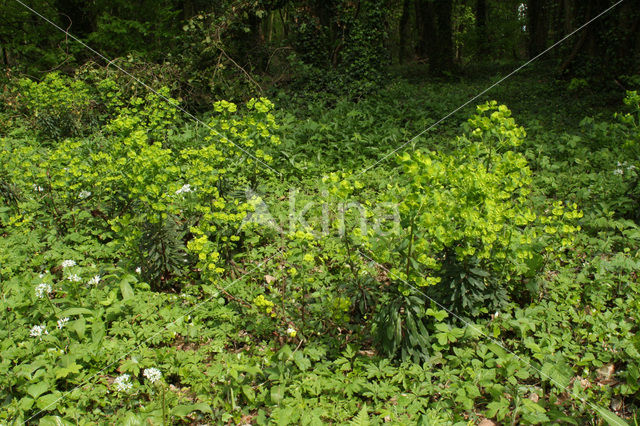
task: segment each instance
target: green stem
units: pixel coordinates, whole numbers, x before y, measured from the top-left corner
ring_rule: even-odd
[[[356,268],[353,262],[352,255],[352,251],[346,231],[343,239],[347,253],[347,262],[354,277],[354,280],[358,286],[359,283],[359,270],[356,270]]]
[[[46,299],[49,304],[52,308],[55,314],[56,313],[57,315],[58,311],[57,307],[53,304],[48,296],[47,295]]]
[[[166,416],[166,410],[165,393],[165,389],[164,385],[160,385],[161,387],[162,392],[161,394],[162,414],[162,418],[163,426],[165,426],[167,425]]]
[[[414,236],[414,230],[415,216],[412,216],[410,224],[410,234],[409,245],[407,250],[406,271],[406,280],[409,281],[410,266],[410,262],[412,253],[412,247]]]

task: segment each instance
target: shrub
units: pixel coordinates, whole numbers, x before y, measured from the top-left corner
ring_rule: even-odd
[[[26,78],[20,79],[17,84],[16,108],[25,114],[32,127],[38,130],[41,135],[50,139],[56,139],[79,135],[86,131],[92,120],[95,104],[91,101],[90,87],[83,82],[64,75],[57,72],[53,72],[46,75],[41,82],[36,82]]]
[[[412,353],[418,348],[427,349],[420,341],[423,329],[432,330],[432,326],[419,323],[427,321],[424,312],[429,306],[425,304],[421,296],[410,296],[415,289],[460,317],[473,317],[499,309],[508,299],[509,293],[523,289],[515,287],[515,276],[538,273],[542,265],[540,254],[554,250],[552,246],[565,247],[570,243],[568,236],[578,229],[570,222],[581,215],[574,206],[567,209],[562,202],[554,203],[551,214],[537,214],[530,205],[531,172],[523,155],[513,151],[525,137],[525,129],[516,125],[507,107],[491,102],[478,107],[478,114],[468,121],[468,134],[458,139],[459,148],[454,155],[431,152],[404,153],[399,159],[403,171],[398,184],[389,190],[383,201],[398,203],[401,223],[388,236],[376,239],[372,244],[377,262],[388,266],[392,295],[378,319],[378,332],[394,338],[383,337],[382,342],[399,342],[382,347],[391,353],[400,348],[403,352]],[[553,235],[554,245],[547,239]],[[402,321],[392,320],[400,315]]]

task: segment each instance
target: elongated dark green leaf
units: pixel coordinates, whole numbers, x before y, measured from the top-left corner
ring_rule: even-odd
[[[599,406],[595,406],[595,408],[602,419],[606,421],[610,426],[629,426],[628,423],[614,413],[609,410]]]

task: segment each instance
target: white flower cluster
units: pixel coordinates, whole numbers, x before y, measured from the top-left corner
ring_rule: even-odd
[[[76,266],[76,262],[73,260],[64,260],[61,265],[63,269],[64,268],[68,268],[71,267]]]
[[[162,377],[162,373],[156,368],[149,368],[144,370],[143,375],[153,384],[154,384],[159,381]]]
[[[636,166],[632,165],[627,165],[626,161],[622,163],[621,162],[617,162],[617,167],[619,167],[612,172],[616,175],[624,175],[624,171],[625,167],[627,171],[631,171],[636,169]]]
[[[72,275],[67,276],[67,280],[71,281],[72,282],[79,282],[81,281],[81,277],[79,275],[75,274],[70,274]]]
[[[46,331],[46,327],[43,323],[43,325],[36,325],[31,328],[30,332],[30,336],[33,337],[41,337],[48,334],[47,329]]]
[[[130,381],[130,377],[128,374],[124,374],[119,376],[115,379],[113,383],[117,392],[127,392],[131,390],[133,386],[133,385]]]
[[[41,192],[45,191],[44,190],[44,188],[36,184],[33,184],[33,187],[34,191]]]
[[[192,192],[192,189],[190,184],[184,184],[182,187],[175,192],[176,195]]]
[[[57,322],[57,328],[60,329],[64,328],[65,325],[69,322],[69,318],[67,317],[66,317],[59,319]]]
[[[100,281],[101,279],[100,275],[95,275],[95,276],[91,278],[88,282],[89,285],[97,285]]]
[[[35,289],[35,293],[38,298],[43,298],[48,295],[52,292],[52,288],[50,284],[44,283],[40,283]]]
[[[81,199],[85,199],[92,195],[90,191],[82,190],[78,195],[79,198]]]

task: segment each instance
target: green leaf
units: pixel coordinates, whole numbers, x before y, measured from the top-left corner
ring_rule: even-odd
[[[602,407],[596,405],[594,407],[602,419],[606,421],[610,426],[629,426],[628,423],[614,413],[609,410]]]
[[[284,389],[283,385],[274,385],[271,389],[270,391],[271,401],[276,404],[279,404],[282,400],[284,396]]]
[[[144,424],[143,420],[137,415],[135,413],[129,412],[126,416],[122,423],[123,426],[140,426]]]
[[[41,418],[39,422],[39,426],[73,426],[75,423],[72,422],[64,419],[58,416],[46,416],[42,418]]]
[[[100,320],[96,320],[92,325],[92,340],[94,344],[95,345],[96,345],[100,344],[105,334],[105,327],[104,323]]]
[[[77,334],[80,339],[83,339],[85,334],[86,326],[86,321],[83,316],[79,318],[79,319],[71,323],[70,328],[74,330]]]
[[[90,310],[85,308],[69,308],[60,313],[59,317],[67,317],[77,315],[82,315],[84,314],[89,315],[93,315],[93,311]]]
[[[58,404],[62,399],[62,394],[58,392],[54,393],[45,394],[38,399],[36,404],[40,410],[54,410]]]
[[[255,392],[251,386],[247,385],[243,385],[242,387],[242,391],[246,398],[249,402],[253,403],[255,399]]]
[[[573,373],[571,368],[568,366],[564,357],[558,354],[555,358],[554,361],[546,362],[542,365],[541,372],[543,378],[548,379],[560,389],[566,388],[569,384]]]
[[[73,363],[68,366],[63,368],[58,368],[54,371],[56,371],[56,379],[67,377],[69,375],[76,374],[80,371],[82,367],[75,363]]]
[[[123,300],[127,300],[133,298],[134,296],[134,292],[130,284],[129,285],[129,280],[123,279],[120,283],[120,288],[123,299]]]
[[[448,317],[448,313],[446,311],[442,310],[435,310],[431,308],[428,308],[425,314],[434,317],[437,321],[441,321]]]
[[[349,424],[353,426],[368,426],[370,425],[370,421],[368,413],[367,405],[365,404],[364,404],[358,415],[352,419],[352,420]]]
[[[204,403],[195,403],[197,404],[183,405],[179,405],[175,407],[171,410],[171,414],[179,417],[183,417],[188,415],[195,411],[199,411],[205,413],[211,414],[212,412],[211,408],[208,404]]]
[[[301,371],[306,371],[310,366],[311,368],[311,363],[309,359],[304,356],[302,352],[295,352],[293,355],[293,359],[295,363]]]
[[[30,385],[27,389],[27,393],[35,399],[37,399],[40,395],[49,390],[49,383],[45,382],[40,382]]]

